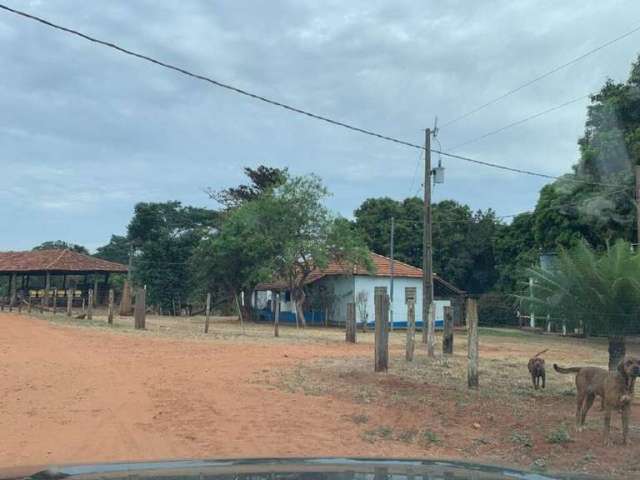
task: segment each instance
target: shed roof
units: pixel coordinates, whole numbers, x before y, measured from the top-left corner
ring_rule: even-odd
[[[310,284],[324,277],[330,276],[353,275],[387,277],[391,277],[391,258],[371,252],[370,257],[375,268],[375,272],[368,272],[364,267],[351,267],[335,261],[329,263],[325,269],[317,269],[309,275],[305,283]],[[422,278],[422,269],[407,264],[394,259],[394,278]],[[284,281],[273,280],[275,281],[261,283],[257,285],[256,290],[282,290],[289,287]],[[434,273],[433,277],[435,281],[451,292],[457,294],[464,294],[465,292],[459,289],[452,284],[446,281]]]
[[[126,273],[128,269],[127,266],[76,252],[71,250],[49,249],[42,250],[11,252],[0,252],[0,273],[37,272],[77,272]]]

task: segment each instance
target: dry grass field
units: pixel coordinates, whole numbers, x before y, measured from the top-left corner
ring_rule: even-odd
[[[236,319],[214,318],[208,335],[203,334],[203,317],[147,317],[147,331],[134,331],[131,318],[117,318],[115,326],[108,327],[101,311],[91,321],[0,313],[0,387],[3,440],[0,444],[0,466],[99,461],[199,457],[311,456],[328,455],[448,458],[514,466],[542,471],[614,474],[621,478],[640,477],[640,405],[634,405],[630,446],[620,446],[620,418],[614,419],[614,448],[600,446],[602,415],[596,403],[590,414],[585,432],[577,436],[573,428],[575,394],[572,376],[556,374],[551,368],[552,363],[607,366],[607,342],[531,334],[510,330],[481,329],[480,390],[471,392],[466,386],[466,356],[464,332],[456,332],[454,356],[428,360],[420,346],[413,364],[404,361],[404,332],[391,333],[391,365],[388,374],[373,374],[373,333],[358,333],[358,345],[344,344],[344,332],[334,329],[281,327],[281,337],[276,339],[269,325],[246,324],[242,330]],[[534,391],[526,367],[528,357],[547,347],[547,389]],[[640,353],[637,343],[629,345],[630,353]]]

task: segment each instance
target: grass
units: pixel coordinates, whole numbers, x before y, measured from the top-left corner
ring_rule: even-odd
[[[562,425],[550,432],[546,437],[547,442],[551,444],[565,444],[573,441],[567,429],[564,425]]]
[[[514,431],[511,436],[511,442],[517,445],[529,448],[533,447],[533,442],[531,437],[529,433],[527,432]]]

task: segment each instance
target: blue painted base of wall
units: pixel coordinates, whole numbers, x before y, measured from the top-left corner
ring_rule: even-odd
[[[305,313],[305,318],[307,325],[324,325],[324,313],[319,311],[309,311]],[[283,324],[296,324],[296,315],[292,312],[280,312],[279,318],[279,322]],[[267,309],[259,310],[259,320],[266,322],[273,322],[273,312]],[[393,322],[393,329],[407,329],[407,320],[397,320]],[[443,319],[435,319],[435,327],[438,331],[443,329]],[[369,330],[373,330],[375,327],[375,321],[371,321],[366,323]],[[419,330],[422,328],[423,322],[418,320],[416,323],[416,329]]]

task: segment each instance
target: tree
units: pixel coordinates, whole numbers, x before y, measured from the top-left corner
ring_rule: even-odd
[[[245,202],[257,199],[263,194],[281,185],[286,181],[288,169],[282,169],[260,165],[255,169],[248,167],[244,167],[244,172],[251,181],[250,185],[242,184],[237,187],[232,187],[218,191],[208,188],[207,192],[211,198],[215,200],[227,209],[235,208]]]
[[[495,266],[497,275],[497,279],[493,289],[504,292],[516,292],[518,285],[524,278],[525,269],[538,263],[540,253],[535,241],[534,232],[534,226],[535,218],[533,213],[526,212],[515,216],[509,225],[502,224],[497,228],[494,243]]]
[[[563,319],[568,327],[579,327],[584,329],[585,334],[607,335],[609,339],[609,369],[615,368],[625,353],[624,336],[640,332],[640,253],[633,253],[630,244],[620,240],[600,254],[585,242],[581,241],[571,249],[561,249],[556,265],[551,269],[536,267],[527,269],[527,274],[534,280],[530,293],[519,297],[531,310]]]
[[[109,243],[101,247],[97,248],[95,256],[102,259],[123,264],[127,264],[129,259],[130,243],[126,236],[112,235]]]
[[[433,231],[432,238],[434,255],[433,259],[434,271],[460,288],[473,293],[482,293],[491,289],[497,278],[493,253],[494,239],[500,224],[492,210],[473,212],[470,207],[451,200],[445,200],[432,205]],[[396,259],[416,266],[422,266],[422,225],[423,201],[415,196],[401,202],[388,198],[367,199],[354,213],[356,218],[356,226],[363,234],[369,248],[376,253],[388,256],[390,251],[390,219],[395,216],[395,244],[394,255]]]
[[[42,250],[54,249],[63,250],[67,249],[82,254],[89,255],[89,251],[83,246],[67,242],[60,240],[54,241],[46,241],[37,246],[32,249],[33,251]]]
[[[314,175],[297,177],[287,176],[286,181],[278,187],[240,205],[228,214],[219,231],[203,242],[199,251],[203,259],[201,270],[223,278],[230,289],[253,288],[258,281],[265,278],[275,278],[285,282],[290,290],[296,307],[297,318],[304,327],[305,284],[311,273],[317,268],[324,268],[330,260],[340,261],[347,269],[355,264],[371,267],[371,261],[364,241],[347,220],[332,216],[322,203],[328,194],[320,179]]]
[[[134,281],[147,286],[147,303],[157,305],[164,309],[170,309],[188,299],[191,288],[189,264],[193,251],[204,236],[211,233],[218,223],[218,215],[216,211],[188,206],[182,206],[179,201],[160,203],[140,203],[135,206],[134,216],[128,226],[128,234],[127,239],[135,249],[134,262]]]

